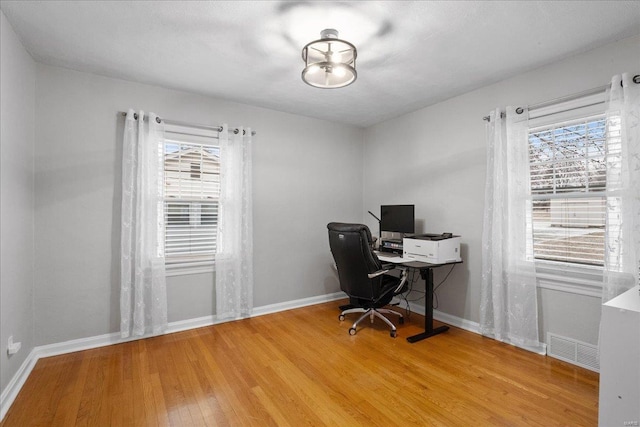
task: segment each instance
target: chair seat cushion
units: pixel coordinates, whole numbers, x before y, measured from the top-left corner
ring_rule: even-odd
[[[384,306],[390,303],[395,293],[392,291],[398,286],[400,279],[393,276],[387,275],[383,276],[382,286],[383,288],[382,293],[384,296],[377,301],[354,297],[350,297],[350,303],[356,307],[369,308],[379,308]]]

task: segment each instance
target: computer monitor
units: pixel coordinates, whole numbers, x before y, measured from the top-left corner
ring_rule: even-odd
[[[381,205],[380,227],[380,231],[406,233],[415,233],[415,209],[414,205]]]

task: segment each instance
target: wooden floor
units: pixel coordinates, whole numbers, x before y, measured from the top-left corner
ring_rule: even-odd
[[[154,425],[189,426],[326,426],[555,426],[597,426],[598,374],[551,358],[536,355],[454,327],[444,334],[410,345],[404,338],[420,331],[424,318],[415,314],[403,325],[399,325],[397,338],[393,339],[379,320],[372,327],[368,322],[354,337],[347,334],[353,314],[344,323],[338,320],[338,301],[214,326],[39,360],[0,426],[135,426]]]

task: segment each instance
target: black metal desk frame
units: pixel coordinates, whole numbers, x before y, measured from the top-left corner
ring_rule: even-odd
[[[433,274],[433,269],[444,266],[462,263],[464,261],[456,261],[440,264],[431,264],[418,261],[414,261],[399,263],[395,263],[387,261],[383,261],[383,263],[401,265],[408,268],[419,270],[421,278],[425,280],[425,331],[423,332],[406,338],[409,343],[414,343],[439,334],[449,330],[449,326],[444,325],[439,327],[434,328],[433,323],[433,293],[434,289]],[[339,307],[340,311],[344,311],[355,306],[348,304]]]
[[[439,327],[434,328],[433,323],[433,293],[434,289],[433,274],[433,269],[447,265],[462,263],[462,261],[458,261],[440,264],[430,264],[422,262],[410,262],[399,264],[409,268],[418,269],[422,278],[424,279],[425,283],[425,331],[421,333],[408,337],[407,340],[410,343],[414,343],[439,334],[448,330],[449,326],[444,325]]]

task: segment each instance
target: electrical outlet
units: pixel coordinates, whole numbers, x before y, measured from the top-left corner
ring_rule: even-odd
[[[20,350],[21,346],[21,342],[18,342],[14,343],[13,340],[13,336],[8,337],[8,344],[7,351],[9,355],[12,355],[16,353]]]

